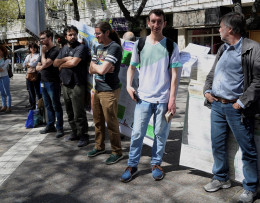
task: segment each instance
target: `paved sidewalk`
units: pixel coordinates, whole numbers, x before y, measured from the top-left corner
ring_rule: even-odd
[[[24,108],[28,101],[28,96],[25,85],[25,74],[15,74],[13,80],[11,80],[11,92],[13,99],[13,110],[11,114],[0,113],[0,203],[19,202],[74,202],[78,203],[85,202],[110,203],[121,202],[174,202],[178,203],[191,202],[197,203],[206,202],[237,202],[238,198],[242,191],[241,184],[233,183],[233,187],[228,190],[223,190],[213,193],[208,193],[204,191],[202,187],[210,181],[212,175],[190,168],[179,166],[179,162],[183,124],[185,112],[187,93],[187,81],[182,80],[179,90],[177,102],[177,114],[173,120],[171,130],[167,144],[162,166],[166,173],[165,178],[161,181],[154,181],[151,175],[150,163],[151,153],[151,148],[144,145],[139,167],[139,175],[130,182],[126,184],[119,181],[121,175],[127,165],[127,162],[130,140],[127,136],[122,141],[123,152],[126,157],[116,164],[107,166],[104,162],[108,157],[111,152],[108,137],[106,140],[107,153],[93,158],[86,157],[87,152],[93,148],[94,144],[94,130],[92,116],[88,114],[90,129],[90,139],[91,143],[87,146],[82,148],[77,148],[77,142],[65,142],[63,137],[59,139],[55,138],[55,133],[51,133],[44,135],[38,133],[43,127],[32,129],[25,129],[24,124],[26,120],[28,112]],[[66,119],[66,114],[64,114],[66,136],[70,133],[69,127]],[[260,202],[258,199],[254,202]]]

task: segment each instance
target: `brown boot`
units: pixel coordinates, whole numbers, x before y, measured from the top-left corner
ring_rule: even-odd
[[[0,112],[5,112],[7,108],[7,106],[3,106],[0,110]]]
[[[5,112],[6,113],[10,113],[11,111],[11,107],[8,107]]]

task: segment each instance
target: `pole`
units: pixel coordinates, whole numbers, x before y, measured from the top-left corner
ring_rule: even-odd
[[[12,72],[14,72],[14,42],[12,42]]]

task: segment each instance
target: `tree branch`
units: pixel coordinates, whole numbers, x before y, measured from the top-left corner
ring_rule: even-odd
[[[116,0],[119,6],[125,17],[127,21],[132,21],[133,19],[134,18],[130,16],[130,12],[127,10],[122,1],[123,0]]]
[[[136,14],[134,16],[135,20],[136,19],[140,16],[142,12],[145,7],[146,4],[148,0],[142,0],[142,1],[138,9]]]
[[[249,26],[254,23],[254,22],[258,17],[257,12],[260,6],[260,0],[255,0],[255,1],[252,6],[250,18],[249,17],[246,21],[246,24]]]

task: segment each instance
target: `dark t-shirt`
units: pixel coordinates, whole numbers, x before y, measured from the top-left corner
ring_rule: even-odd
[[[68,56],[81,58],[82,59],[78,64],[77,66],[70,68],[65,68],[61,69],[60,74],[60,78],[62,81],[64,85],[68,85],[69,86],[86,84],[87,80],[88,69],[90,60],[90,53],[88,48],[84,45],[77,42],[73,47],[66,45],[61,49],[58,56],[57,55],[57,59],[61,59]]]
[[[105,46],[103,45],[99,45],[95,50],[92,59],[96,64],[101,65],[105,61],[107,61],[111,63],[115,66],[114,72],[112,73],[107,73],[103,75],[95,74],[95,80],[96,84],[95,89],[98,91],[111,91],[119,88],[119,85],[120,81],[118,77],[118,73],[119,73],[122,55],[122,51],[121,46],[116,43],[116,42],[112,41],[109,45]]]
[[[50,65],[50,66],[40,71],[41,77],[41,81],[44,82],[58,82],[60,81],[59,76],[59,72],[58,68],[53,66],[54,65]],[[53,62],[55,60],[59,52],[59,49],[55,46],[49,50],[49,51],[45,53],[45,57],[46,59],[50,58]]]

